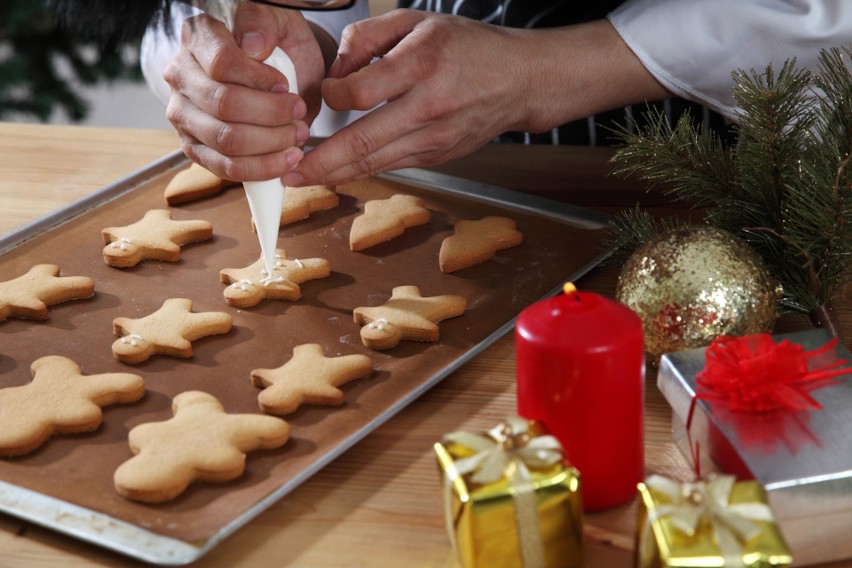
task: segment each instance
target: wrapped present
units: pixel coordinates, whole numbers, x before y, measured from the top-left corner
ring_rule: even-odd
[[[640,501],[638,509],[636,556],[635,566],[639,568],[672,567],[783,567],[792,564],[792,558],[773,516],[762,487],[755,481],[737,482],[733,476],[711,476],[703,482],[681,484],[667,478],[654,475],[639,485]]]
[[[852,371],[849,353],[824,329],[782,335],[719,339],[706,349],[693,349],[664,355],[659,367],[658,386],[672,408],[674,441],[702,474],[717,471],[732,474],[742,480],[753,479],[761,484],[799,566],[852,557],[852,539],[848,538],[852,522]]]
[[[561,444],[552,436],[545,434],[540,424],[513,417],[482,435],[463,432],[451,433],[434,447],[443,478],[444,507],[449,538],[465,568],[521,567],[526,568],[558,567],[571,568],[583,566],[583,542],[582,507],[579,472],[565,464]]]

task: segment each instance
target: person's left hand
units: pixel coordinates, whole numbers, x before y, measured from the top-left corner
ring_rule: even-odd
[[[335,110],[374,110],[336,133],[307,153],[298,168],[283,178],[287,185],[334,184],[396,168],[432,165],[468,154],[503,132],[531,125],[527,120],[525,74],[543,70],[524,69],[525,63],[534,59],[527,32],[483,24],[469,19],[407,10],[397,10],[385,15],[353,24],[346,28],[336,60],[322,86],[323,98]]]

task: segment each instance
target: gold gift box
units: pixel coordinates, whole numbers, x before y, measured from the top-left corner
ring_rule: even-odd
[[[758,530],[756,535],[737,543],[739,550],[737,556],[742,561],[738,565],[735,559],[728,559],[727,564],[711,521],[706,518],[701,520],[691,535],[676,527],[672,515],[660,514],[662,508],[672,506],[672,501],[664,494],[654,490],[646,483],[640,483],[635,564],[636,568],[683,568],[744,566],[748,568],[762,568],[791,566],[793,559],[775,520],[749,520]],[[735,482],[729,494],[729,504],[768,506],[764,488],[757,481]]]
[[[521,536],[516,525],[513,483],[505,476],[496,482],[479,485],[472,483],[469,475],[455,478],[448,489],[449,499],[445,499],[448,526],[460,560],[465,568],[523,567]],[[542,469],[529,468],[537,509],[544,568],[579,568],[584,566],[582,506],[579,471],[558,463],[550,467]],[[472,456],[474,452],[461,444],[446,442],[433,445],[445,485],[457,460]]]

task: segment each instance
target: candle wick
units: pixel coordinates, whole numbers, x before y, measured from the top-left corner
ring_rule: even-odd
[[[564,294],[573,296],[576,302],[580,302],[580,298],[576,286],[571,282],[566,282],[563,286],[563,292]]]

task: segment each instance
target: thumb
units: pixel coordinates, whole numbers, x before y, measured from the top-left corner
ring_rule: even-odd
[[[249,2],[241,2],[237,8],[234,18],[233,33],[237,43],[246,54],[253,59],[263,61],[271,54],[278,40],[278,27],[275,14],[270,11],[276,9]]]

